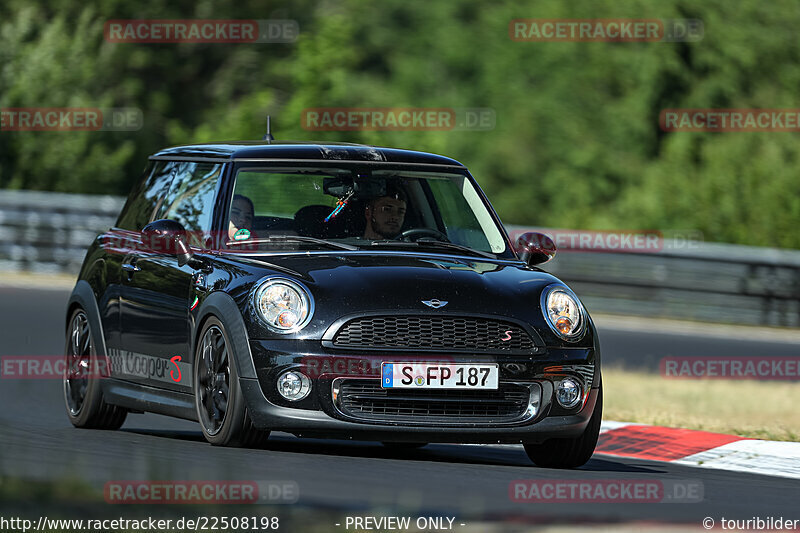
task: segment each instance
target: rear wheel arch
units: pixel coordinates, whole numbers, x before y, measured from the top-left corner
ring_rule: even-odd
[[[81,279],[76,284],[68,301],[65,319],[65,331],[69,328],[71,318],[76,308],[80,308],[86,313],[89,323],[95,349],[98,356],[106,356],[107,352],[105,338],[104,329],[95,293],[91,285],[85,280]]]

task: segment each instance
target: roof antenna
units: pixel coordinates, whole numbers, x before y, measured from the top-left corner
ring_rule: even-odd
[[[273,134],[272,136],[271,132],[271,119],[270,115],[267,115],[267,129],[266,134],[263,136],[263,140],[270,142],[274,140]]]

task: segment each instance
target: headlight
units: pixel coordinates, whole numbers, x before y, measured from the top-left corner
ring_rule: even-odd
[[[254,305],[258,314],[270,329],[279,333],[291,333],[302,329],[309,321],[313,312],[313,302],[307,290],[297,283],[283,278],[270,278],[261,284],[255,292]]]
[[[568,341],[577,341],[585,334],[587,320],[585,312],[577,297],[570,290],[563,286],[556,285],[546,288],[542,293],[541,304],[544,315],[551,329],[561,338]]]

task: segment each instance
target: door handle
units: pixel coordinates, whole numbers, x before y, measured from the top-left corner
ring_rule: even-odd
[[[140,271],[140,268],[133,263],[123,263],[121,267],[123,271],[132,272],[136,272]]]

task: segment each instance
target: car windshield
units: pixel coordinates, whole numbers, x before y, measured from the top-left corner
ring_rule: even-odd
[[[512,256],[502,232],[467,174],[456,171],[436,171],[330,168],[241,168],[237,173],[228,215],[227,248],[244,250],[269,250],[290,248],[315,249],[395,249],[508,258]]]

